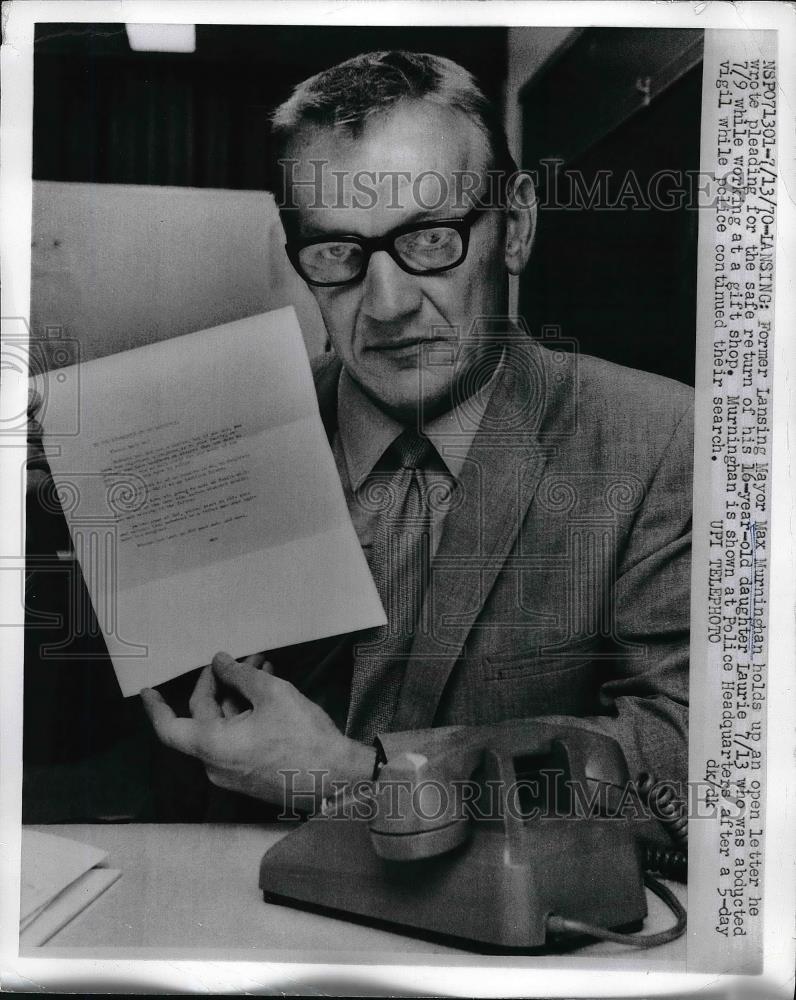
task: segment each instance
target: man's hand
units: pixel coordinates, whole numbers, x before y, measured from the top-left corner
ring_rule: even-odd
[[[178,718],[159,693],[149,688],[141,692],[143,702],[157,735],[165,745],[202,759],[210,781],[219,786],[287,807],[305,808],[311,804],[306,795],[313,795],[317,806],[332,790],[329,781],[349,783],[370,777],[375,757],[374,750],[344,736],[325,713],[287,681],[273,677],[263,657],[250,657],[240,664],[225,653],[218,653],[202,672],[189,702],[191,718]],[[285,800],[285,790],[299,796],[294,803]],[[321,772],[315,778],[310,771]]]

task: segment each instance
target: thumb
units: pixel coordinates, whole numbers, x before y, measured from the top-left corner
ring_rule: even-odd
[[[224,652],[219,652],[213,658],[211,665],[215,677],[221,682],[244,696],[253,706],[263,701],[265,673],[248,662],[238,663],[228,654]]]

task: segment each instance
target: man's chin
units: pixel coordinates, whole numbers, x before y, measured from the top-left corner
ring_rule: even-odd
[[[358,364],[355,371],[349,366],[349,374],[373,403],[383,412],[405,425],[417,427],[452,408],[455,403],[455,389],[448,379],[435,378],[436,372],[420,367],[417,361],[412,367]]]
[[[379,396],[369,394],[376,405],[391,417],[404,425],[421,428],[431,420],[452,408],[453,400],[450,389],[436,394],[429,394],[418,397],[417,391],[403,395],[392,391],[385,399],[383,394]]]

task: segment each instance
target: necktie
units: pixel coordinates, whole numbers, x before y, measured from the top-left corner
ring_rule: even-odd
[[[375,475],[369,489],[371,502],[378,502],[380,511],[374,535],[371,568],[388,620],[387,624],[366,634],[355,647],[349,710],[346,731],[348,736],[369,743],[377,733],[388,730],[395,710],[408,656],[416,629],[419,625],[429,572],[431,519],[423,470],[435,453],[433,445],[414,430],[406,430],[393,444],[386,455],[394,465],[394,471]]]

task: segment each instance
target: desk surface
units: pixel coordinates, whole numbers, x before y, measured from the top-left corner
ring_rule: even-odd
[[[290,829],[283,825],[159,824],[61,825],[31,827],[98,846],[109,853],[108,865],[122,870],[121,878],[43,946],[23,951],[29,957],[138,957],[213,958],[350,961],[378,963],[403,961],[436,955],[438,962],[461,964],[479,958],[465,951],[303,911],[264,903],[257,883],[261,855]],[[685,968],[685,937],[643,953],[622,945],[602,944],[584,948],[568,957],[550,956],[498,959],[503,962],[561,967],[565,963],[606,958],[606,968],[665,968],[673,972]],[[644,931],[659,930],[671,924],[673,918],[657,898],[648,893],[649,914]],[[675,886],[676,894],[685,901],[685,887]]]

